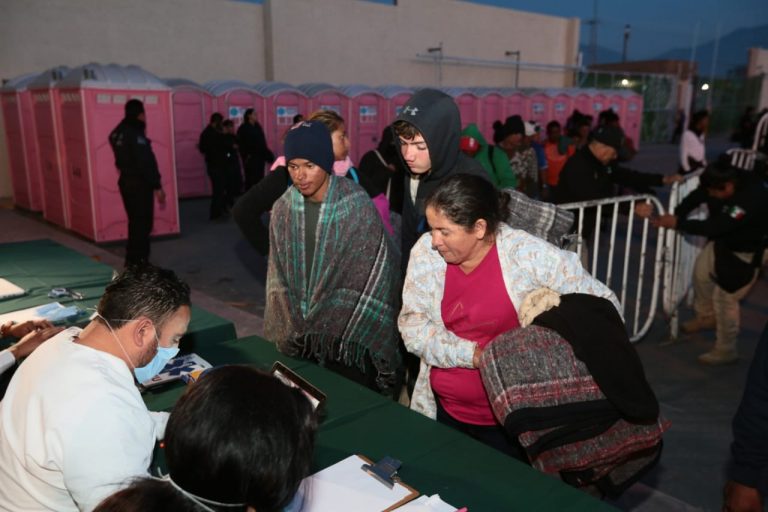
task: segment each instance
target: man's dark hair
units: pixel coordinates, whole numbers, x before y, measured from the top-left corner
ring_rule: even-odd
[[[165,321],[178,311],[181,306],[190,306],[190,287],[179,279],[173,271],[147,264],[129,267],[107,286],[98,306],[98,313],[107,320],[112,328],[119,328],[129,321],[144,316],[151,320],[160,332]]]
[[[254,109],[253,108],[250,108],[246,109],[243,115],[243,121],[247,123],[249,120],[250,116],[254,113]]]
[[[561,128],[561,124],[556,120],[553,120],[546,124],[546,130],[548,133],[551,129],[556,128]]]
[[[234,126],[234,122],[230,119],[226,119],[228,120],[224,120],[222,124],[223,127],[227,127]]]
[[[167,467],[173,480],[186,491],[205,498],[226,503],[245,503],[259,511],[279,511],[289,504],[303,479],[308,475],[313,455],[315,434],[317,425],[315,413],[308,399],[297,389],[289,387],[275,378],[252,367],[232,365],[211,370],[185,392],[171,413],[165,433]]]
[[[728,182],[732,182],[736,183],[738,181],[740,170],[731,164],[730,155],[723,154],[713,163],[708,165],[700,178],[700,185],[709,189],[722,189]]]
[[[416,126],[406,121],[402,120],[398,120],[393,123],[392,128],[396,136],[397,137],[401,137],[406,140],[411,140],[422,134],[416,127]],[[395,143],[399,142],[396,138]]]
[[[487,224],[486,236],[495,234],[500,223],[506,221],[509,215],[508,207],[510,198],[506,193],[498,190],[487,180],[478,176],[466,174],[457,174],[446,179],[426,199],[425,207],[431,207],[437,210],[447,217],[453,223],[463,227],[467,230],[471,230],[479,219],[484,219]]]
[[[131,119],[137,119],[139,115],[145,112],[143,103],[139,100],[134,98],[127,101],[124,107],[125,117]]]
[[[210,124],[214,124],[215,123],[217,124],[222,122],[223,120],[223,116],[222,114],[218,112],[214,112],[210,117]]]
[[[129,486],[108,497],[97,506],[94,512],[158,512],[171,510],[175,512],[201,512],[202,509],[191,500],[183,495],[166,482],[149,478],[139,478]]]

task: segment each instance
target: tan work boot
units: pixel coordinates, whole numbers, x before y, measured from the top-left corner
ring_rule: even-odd
[[[709,316],[707,317],[696,317],[682,324],[681,327],[683,333],[690,334],[705,330],[713,330],[716,326],[716,324],[714,316]]]
[[[706,353],[702,354],[698,357],[698,361],[703,364],[715,366],[718,365],[724,365],[737,362],[739,358],[738,354],[734,351],[722,351],[714,349]]]

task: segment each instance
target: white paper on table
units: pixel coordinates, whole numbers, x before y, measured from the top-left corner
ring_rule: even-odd
[[[25,295],[26,291],[25,290],[4,278],[0,278],[0,300],[5,299],[17,297]]]
[[[439,495],[436,494],[431,496],[421,496],[417,499],[410,502],[396,509],[395,512],[456,512],[458,509],[442,500]]]
[[[353,455],[307,478],[303,481],[295,499],[284,511],[289,512],[301,510],[303,512],[335,512],[348,510],[358,512],[380,512],[391,507],[413,493],[410,489],[397,482],[391,489],[360,468],[368,462],[356,455]]]

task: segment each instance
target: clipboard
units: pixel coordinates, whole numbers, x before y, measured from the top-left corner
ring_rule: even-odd
[[[336,512],[340,510],[354,510],[358,512],[390,512],[419,497],[420,492],[398,480],[392,490],[360,468],[365,464],[373,464],[368,458],[360,455],[350,455],[349,457],[304,479],[294,500],[284,511],[289,512]]]

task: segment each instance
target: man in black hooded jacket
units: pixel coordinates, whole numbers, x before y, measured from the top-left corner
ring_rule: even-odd
[[[120,173],[118,185],[128,218],[128,240],[126,249],[125,266],[148,263],[150,248],[149,237],[153,227],[154,207],[154,198],[161,204],[165,204],[165,194],[163,190],[157,162],[151,146],[151,142],[146,136],[146,121],[143,103],[136,99],[131,99],[125,105],[125,117],[109,136],[109,142],[114,153],[116,166]]]
[[[447,178],[456,174],[473,174],[488,179],[488,174],[478,162],[462,153],[460,149],[461,123],[459,110],[453,99],[445,93],[431,89],[421,89],[405,105],[393,125],[396,143],[400,146],[401,154],[408,171],[405,180],[402,214],[402,268],[405,273],[411,249],[421,235],[428,230],[425,214],[425,199]]]

